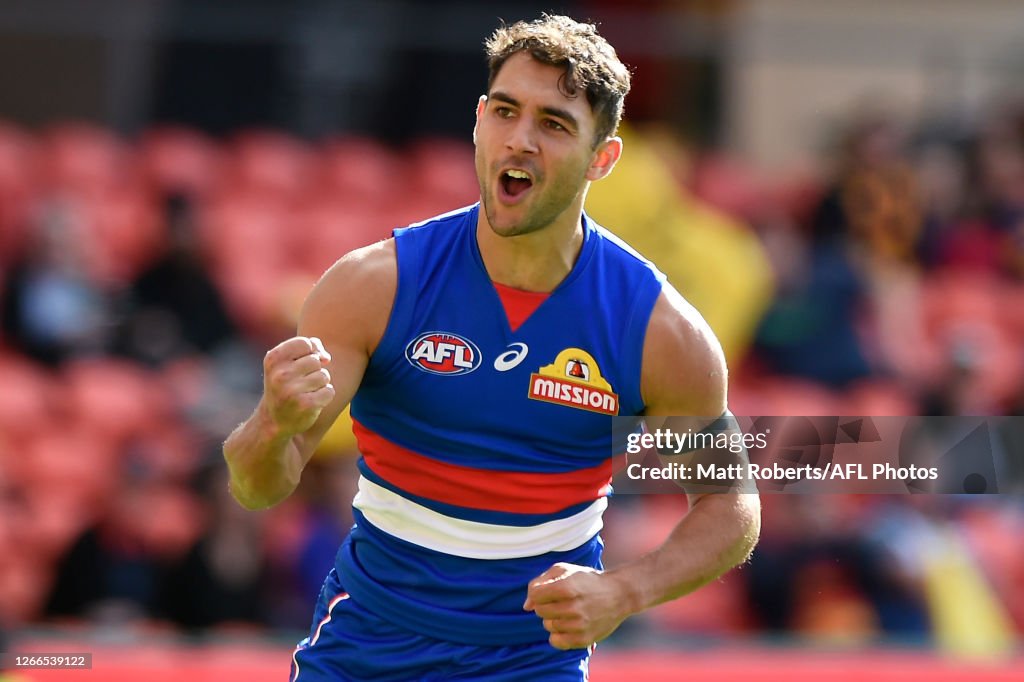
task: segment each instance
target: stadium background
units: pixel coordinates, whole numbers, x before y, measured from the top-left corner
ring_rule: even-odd
[[[0,670],[0,680],[99,679],[284,679],[290,647],[307,629],[313,598],[346,526],[353,483],[352,443],[343,419],[314,461],[298,494],[270,512],[244,513],[226,496],[218,443],[255,404],[262,351],[291,332],[298,303],[321,270],[351,247],[384,237],[392,227],[475,200],[470,136],[473,106],[486,81],[480,41],[497,23],[555,9],[595,20],[635,71],[621,168],[593,189],[587,208],[658,262],[718,331],[731,361],[731,409],[742,415],[1013,415],[1024,409],[1024,67],[1024,7],[1013,0],[830,0],[703,0],[538,2],[38,0],[0,6],[0,651],[94,651],[92,672]],[[1024,499],[1020,490],[980,496],[764,496],[764,536],[751,563],[695,594],[631,620],[598,650],[593,679],[852,679],[867,670],[879,680],[924,676],[937,680],[1021,679],[1024,624]],[[684,508],[680,497],[618,498],[607,515],[608,563],[622,561],[660,540]],[[1024,447],[1019,439],[1004,450],[1018,464]]]

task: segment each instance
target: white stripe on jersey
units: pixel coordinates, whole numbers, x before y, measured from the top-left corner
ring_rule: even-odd
[[[600,531],[603,526],[602,515],[607,506],[607,497],[602,497],[572,516],[525,527],[491,524],[459,519],[442,514],[407,499],[361,476],[353,504],[374,526],[400,539],[428,549],[464,558],[498,560],[536,556],[553,551],[567,551],[580,546]]]

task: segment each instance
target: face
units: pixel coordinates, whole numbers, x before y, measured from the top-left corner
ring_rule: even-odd
[[[577,220],[587,183],[607,174],[618,157],[619,140],[608,140],[594,148],[595,120],[584,93],[572,99],[559,92],[558,83],[563,74],[563,69],[540,63],[522,51],[509,57],[496,76],[489,95],[480,99],[474,132],[476,167],[483,209],[492,231],[501,236],[515,236],[538,231],[562,218]]]

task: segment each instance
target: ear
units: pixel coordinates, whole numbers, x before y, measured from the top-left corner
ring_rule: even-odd
[[[473,142],[476,144],[477,129],[485,108],[487,100],[487,95],[480,95],[476,109],[475,123],[473,130]]]
[[[623,147],[623,143],[620,137],[613,137],[603,142],[597,149],[594,154],[591,164],[586,173],[586,179],[593,181],[601,179],[609,174],[618,160],[621,156]]]

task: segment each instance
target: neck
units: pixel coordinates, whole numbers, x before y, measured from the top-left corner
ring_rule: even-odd
[[[549,292],[555,289],[572,269],[583,245],[582,208],[572,207],[555,222],[539,230],[527,234],[508,237],[499,236],[491,228],[481,206],[477,227],[477,239],[482,259],[488,274],[492,281],[521,290],[539,292]]]

